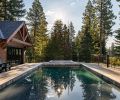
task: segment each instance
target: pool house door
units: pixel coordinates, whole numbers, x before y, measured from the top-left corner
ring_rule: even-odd
[[[7,61],[12,63],[19,64],[23,64],[24,60],[23,56],[24,58],[23,48],[9,47],[7,47]]]

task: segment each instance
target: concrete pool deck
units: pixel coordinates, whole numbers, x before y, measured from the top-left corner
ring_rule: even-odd
[[[89,70],[98,76],[107,81],[119,87],[120,89],[120,68],[114,69],[116,68],[112,69],[114,68],[107,68],[103,66],[97,64],[91,63],[80,63],[83,65]]]
[[[0,73],[0,89],[2,89],[11,84],[23,77],[27,75],[28,74],[29,74],[39,68],[40,65],[42,65],[42,63],[27,63],[25,64],[20,65],[13,67],[12,67],[10,71]]]

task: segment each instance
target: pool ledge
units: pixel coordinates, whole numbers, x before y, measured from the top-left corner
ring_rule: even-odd
[[[110,70],[106,68],[104,68],[100,66],[99,66],[96,64],[85,63],[81,63],[86,69],[90,71],[104,80],[110,83],[115,85],[116,86],[120,88],[120,73],[115,72]]]
[[[24,77],[37,69],[43,64],[41,63],[27,63],[25,64],[24,64],[13,67],[12,68],[11,70],[6,72],[0,73],[0,90],[4,88],[18,80],[23,77]]]
[[[71,67],[75,66],[74,67],[76,66],[77,67],[81,64],[79,62],[75,62],[71,60],[52,60],[48,62],[43,62],[43,66],[50,66],[48,67],[53,66],[57,66],[61,67],[59,66],[63,67],[64,66]]]

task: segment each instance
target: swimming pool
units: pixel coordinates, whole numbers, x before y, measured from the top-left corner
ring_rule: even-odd
[[[105,82],[104,81],[82,67],[61,67],[58,66],[54,67],[43,67],[24,78],[11,85],[4,89],[0,91],[0,100],[120,100],[120,89],[116,87]]]

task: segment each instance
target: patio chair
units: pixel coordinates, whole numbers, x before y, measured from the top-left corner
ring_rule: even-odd
[[[3,70],[7,71],[7,63],[2,63],[2,70]]]
[[[9,69],[10,70],[12,66],[10,62],[7,62],[7,69]]]
[[[11,67],[10,63],[3,63],[1,67],[3,68],[1,69],[7,71],[11,69]]]
[[[0,64],[0,71],[2,71],[2,64]]]

